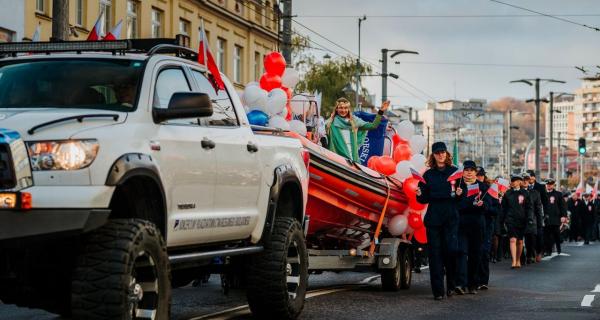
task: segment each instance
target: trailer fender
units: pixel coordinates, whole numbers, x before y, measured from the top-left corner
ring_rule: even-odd
[[[395,268],[398,260],[399,247],[403,246],[410,247],[410,242],[399,238],[385,238],[380,241],[378,252],[378,269],[391,269]]]

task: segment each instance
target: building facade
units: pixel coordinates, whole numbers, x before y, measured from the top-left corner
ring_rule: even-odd
[[[582,125],[582,128],[578,131],[576,131],[576,138],[583,137],[587,139],[587,145],[588,155],[594,158],[598,158],[600,155],[600,78],[596,77],[591,78],[584,78],[581,87],[575,91],[575,100],[581,111],[580,114],[580,122],[576,115],[574,121],[574,122]]]
[[[583,121],[581,121],[582,111],[582,105],[576,101],[575,97],[570,95],[565,95],[554,98],[554,111],[552,115],[552,120],[550,118],[550,113],[546,111],[545,140],[546,147],[549,147],[550,127],[550,121],[553,122],[553,128],[554,148],[556,148],[560,145],[568,146],[574,149],[574,140],[580,136],[583,128]],[[544,107],[549,107],[548,105],[544,105]]]
[[[105,34],[122,20],[121,38],[173,38],[178,34],[187,35],[189,48],[198,48],[200,36],[201,21],[203,20],[211,51],[221,71],[225,73],[238,88],[251,81],[257,81],[263,73],[263,59],[266,54],[279,48],[279,13],[277,0],[266,1],[260,0],[69,0],[69,8],[70,40],[85,40],[92,29],[101,12],[104,12],[101,34]],[[3,10],[0,10],[0,41],[2,41],[2,29],[9,29],[12,33],[11,41],[20,41],[24,38],[31,39],[39,25],[40,41],[48,41],[51,35],[52,25],[52,0],[0,0]],[[22,12],[5,10],[6,6],[15,7],[18,2],[24,6]],[[22,20],[14,22],[14,18],[22,15]]]
[[[428,149],[436,141],[444,141],[452,152],[456,140],[458,147],[458,158],[459,162],[470,159],[476,161],[478,165],[484,166],[491,175],[499,174],[504,168],[504,141],[505,113],[488,110],[487,101],[479,99],[471,99],[467,101],[451,100],[428,104],[426,109],[419,112],[419,117],[423,123],[422,127],[423,133],[429,144]]]
[[[25,1],[4,0],[0,0],[0,22],[0,43],[5,42],[9,42],[20,41],[25,35]]]

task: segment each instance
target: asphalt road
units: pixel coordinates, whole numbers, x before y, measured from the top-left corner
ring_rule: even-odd
[[[321,275],[311,275],[309,293],[301,319],[429,319],[542,319],[579,319],[600,320],[600,242],[585,247],[579,243],[565,244],[562,256],[555,256],[540,263],[517,270],[511,270],[507,261],[493,264],[489,290],[480,292],[476,295],[455,296],[444,301],[434,301],[431,296],[428,271],[424,270],[421,274],[413,274],[412,289],[393,293],[381,291],[379,279],[375,273],[325,273]],[[221,294],[217,275],[213,276],[209,282],[201,287],[188,286],[174,291],[172,318],[178,320],[223,319],[252,319],[246,306],[243,292],[234,291],[227,297]],[[0,305],[0,319],[23,320],[59,320],[56,316],[37,310]]]

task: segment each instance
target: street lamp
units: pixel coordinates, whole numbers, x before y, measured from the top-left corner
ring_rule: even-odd
[[[534,86],[535,81],[535,85],[536,97],[534,101],[535,103],[536,125],[535,126],[535,170],[536,176],[540,176],[540,137],[539,133],[540,125],[540,104],[541,100],[539,94],[539,87],[540,81],[548,82],[561,83],[566,83],[565,81],[550,79],[544,79],[537,78],[533,79],[522,79],[518,80],[510,81],[510,83],[524,83],[530,86]]]
[[[356,67],[356,91],[355,106],[359,109],[357,110],[362,110],[362,108],[359,104],[360,81],[361,64],[360,60],[361,60],[361,23],[367,19],[366,15],[363,15],[363,17],[359,17],[358,22],[358,57]]]
[[[391,73],[388,74],[387,69],[387,64],[388,52],[391,52],[391,59],[400,54],[414,54],[418,55],[419,53],[415,51],[403,50],[392,50],[384,48],[385,49],[381,49],[382,57],[382,61],[381,59],[382,65],[382,102],[385,102],[387,99],[387,76],[390,76],[395,79],[400,78],[396,75]]]

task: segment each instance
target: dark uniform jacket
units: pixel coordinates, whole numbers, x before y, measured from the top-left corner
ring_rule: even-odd
[[[544,211],[545,212],[549,203],[549,199],[547,191],[546,186],[536,181],[533,185],[533,189],[537,191],[539,193],[541,202],[543,207]]]
[[[579,212],[579,207],[582,201],[581,199],[575,200],[573,198],[569,198],[567,202],[567,209],[570,213],[570,226],[572,230],[578,230],[579,226],[581,225],[581,220]]]
[[[426,171],[423,176],[426,183],[419,182],[419,187],[421,190],[421,195],[417,197],[417,201],[423,204],[428,204],[427,213],[424,219],[424,223],[426,227],[433,226],[441,226],[449,221],[453,223],[457,222],[458,218],[458,214],[456,206],[461,197],[457,196],[452,197],[452,188],[451,183],[447,181],[448,177],[458,169],[453,166],[448,166],[441,170],[437,168],[431,168]],[[458,188],[458,180],[457,185]]]
[[[463,226],[477,224],[482,225],[484,221],[483,218],[487,210],[492,206],[488,196],[483,197],[488,189],[487,185],[481,182],[477,181],[474,183],[479,185],[479,194],[467,197],[468,188],[466,183],[463,181],[460,186],[463,191],[463,195],[457,205],[460,219],[460,225]],[[479,199],[483,201],[483,205],[479,207],[473,203]]]
[[[529,224],[533,224],[534,214],[533,205],[526,190],[522,189],[516,190],[510,189],[506,191],[502,200],[502,208],[504,215],[505,225],[520,228],[524,228]]]
[[[581,202],[577,209],[578,209],[578,214],[581,220],[582,224],[586,226],[591,224],[595,221],[596,208],[592,201],[589,201],[586,205],[585,201],[581,200]]]
[[[545,212],[545,215],[547,219],[546,225],[553,226],[561,226],[561,217],[567,217],[566,206],[562,193],[556,190],[552,190],[554,191],[548,192],[549,203]]]
[[[533,206],[534,216],[533,223],[527,225],[526,234],[537,234],[537,228],[542,227],[543,223],[544,215],[544,209],[542,204],[541,197],[539,192],[533,188],[528,190],[529,196]]]

